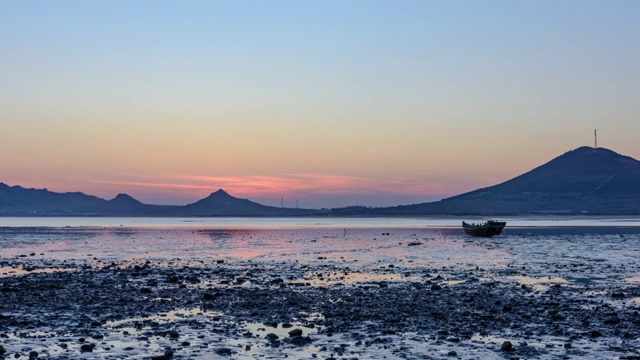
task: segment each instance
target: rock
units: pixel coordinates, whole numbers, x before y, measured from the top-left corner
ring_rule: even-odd
[[[616,325],[620,323],[620,319],[617,317],[611,317],[604,320],[604,324],[611,325]]]
[[[509,341],[505,341],[501,346],[501,351],[506,352],[512,351],[513,350],[513,346],[511,342]]]
[[[0,355],[4,355],[6,352],[5,348],[4,347],[0,345]]]
[[[86,343],[88,344],[83,344],[81,347],[81,351],[84,352],[92,352],[96,345],[91,343]]]
[[[268,334],[264,337],[270,341],[274,341],[278,339],[279,337],[279,336],[273,333],[270,333]]]
[[[187,347],[191,345],[191,343],[187,341],[185,341],[181,343],[181,346]]]
[[[290,337],[301,336],[302,336],[303,332],[301,329],[295,329],[288,332],[288,333]]]
[[[162,355],[153,356],[152,359],[153,360],[169,360],[173,359],[174,354],[172,349],[170,348],[166,348],[164,354]]]
[[[590,336],[593,337],[601,337],[602,335],[602,333],[596,330],[592,330],[594,331],[591,331]]]
[[[215,350],[215,353],[221,356],[231,356],[235,353],[234,352],[232,349],[228,348],[219,348]]]
[[[614,298],[624,298],[625,296],[625,294],[621,292],[619,293],[615,293],[615,292],[611,294],[611,297]]]
[[[290,343],[296,346],[303,346],[311,344],[312,341],[309,336],[304,337],[300,336],[295,336],[290,338]]]
[[[220,296],[220,294],[221,293],[217,292],[212,294],[210,293],[204,293],[203,295],[203,299],[206,300],[213,300]]]
[[[30,351],[29,354],[29,359],[37,359],[39,355],[37,351]]]
[[[453,350],[452,350],[448,352],[448,356],[457,356],[457,352]]]
[[[440,285],[436,284],[432,284],[431,286],[431,290],[435,291],[440,290],[443,288]]]
[[[171,338],[176,339],[180,337],[180,335],[176,330],[172,330],[168,332],[168,334]]]
[[[512,306],[508,305],[504,305],[503,308],[503,312],[511,312],[512,310]]]

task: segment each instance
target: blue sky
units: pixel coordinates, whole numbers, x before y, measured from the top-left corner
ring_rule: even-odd
[[[150,203],[187,203],[221,187],[233,194],[277,205],[282,197],[302,200],[310,206],[383,205],[428,201],[504,181],[576,147],[593,144],[593,128],[599,128],[599,145],[638,158],[640,59],[640,3],[633,1],[194,1],[177,2],[159,1],[112,2],[108,1],[3,1],[0,5],[0,74],[4,84],[0,89],[0,115],[4,130],[0,134],[0,181],[62,191],[79,190],[109,198],[123,191]]]

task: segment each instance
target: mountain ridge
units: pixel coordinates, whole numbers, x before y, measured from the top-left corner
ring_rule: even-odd
[[[615,215],[640,215],[640,161],[608,149],[583,146],[566,152],[527,172],[498,184],[474,190],[430,203],[374,208],[356,206],[326,210],[283,208],[264,205],[249,200],[234,197],[221,188],[204,198],[183,206],[145,204],[126,194],[119,194],[110,201],[79,192],[56,193],[43,189],[28,189],[18,185],[10,186],[0,181],[0,216],[235,216],[300,216],[323,215],[341,216],[456,215],[580,214]]]

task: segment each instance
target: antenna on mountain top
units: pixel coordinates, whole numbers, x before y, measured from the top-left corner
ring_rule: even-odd
[[[594,148],[598,148],[597,141],[597,129],[594,129]]]

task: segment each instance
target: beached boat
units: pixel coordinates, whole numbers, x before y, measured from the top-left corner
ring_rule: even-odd
[[[500,234],[506,225],[506,222],[502,222],[490,220],[486,222],[479,224],[469,224],[463,221],[463,228],[466,234],[474,236],[478,236],[489,237]]]

